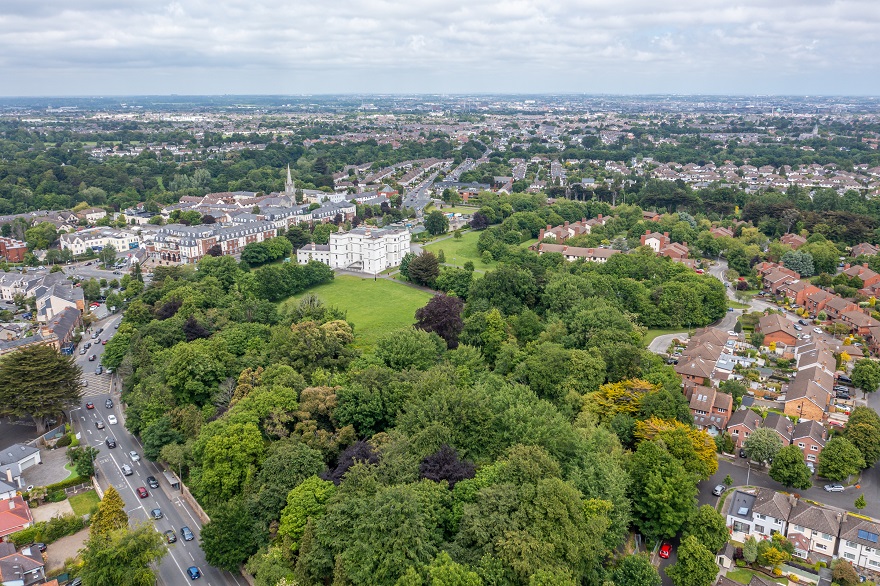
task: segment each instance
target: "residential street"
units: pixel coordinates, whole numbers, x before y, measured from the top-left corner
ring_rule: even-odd
[[[158,571],[159,584],[174,586],[190,582],[185,570],[192,565],[201,568],[205,585],[245,585],[244,579],[208,565],[199,544],[199,536],[202,524],[196,515],[180,496],[179,491],[170,486],[159,466],[147,460],[143,453],[143,445],[124,428],[124,413],[120,407],[118,387],[112,375],[94,373],[103,351],[103,345],[94,344],[84,355],[76,354],[76,361],[83,368],[84,378],[88,383],[81,406],[71,411],[73,424],[83,441],[99,449],[100,453],[96,461],[96,475],[103,490],[112,484],[124,499],[131,523],[152,523],[158,532],[174,529],[178,539],[176,543],[166,545],[170,553],[163,559]],[[114,326],[122,319],[119,314],[92,326],[94,332],[99,326],[104,328],[101,338],[111,337],[115,331]],[[195,535],[195,540],[187,542],[183,540],[179,530],[187,525]],[[147,487],[146,476],[154,476],[160,483],[158,490]],[[149,518],[149,510],[161,508],[163,518],[154,521]],[[104,441],[108,436],[116,438],[117,448],[109,449]],[[135,492],[138,487],[146,487],[149,495],[142,500]],[[132,475],[124,477],[121,466],[126,463],[134,470]],[[134,449],[140,456],[140,460],[134,462],[128,453]],[[105,405],[106,398],[113,398],[113,407],[109,410]],[[113,414],[118,420],[118,424],[110,424],[107,418]],[[94,352],[99,358],[91,363],[86,359]],[[105,428],[100,430],[95,427],[98,421],[105,422]],[[94,402],[94,409],[87,409],[85,405],[89,401]]]

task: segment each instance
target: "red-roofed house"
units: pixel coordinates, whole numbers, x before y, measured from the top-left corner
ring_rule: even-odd
[[[793,249],[797,249],[802,246],[806,243],[806,238],[803,237],[797,234],[787,233],[780,238],[780,242],[789,246]]]
[[[23,500],[21,496],[15,496],[7,500],[0,501],[0,537],[4,537],[11,534],[31,526],[34,522],[28,504]]]

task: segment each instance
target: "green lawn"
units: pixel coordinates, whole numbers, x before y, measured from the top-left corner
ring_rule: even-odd
[[[438,210],[444,213],[460,213],[466,215],[472,214],[478,211],[481,208],[469,206],[451,206],[445,205],[443,208]]]
[[[737,568],[727,572],[727,577],[732,580],[744,584],[748,584],[753,575],[757,575],[761,578],[779,583],[788,583],[787,578],[783,578],[775,579],[762,573],[742,568]]]
[[[735,309],[743,309],[741,310],[749,309],[750,306],[747,304],[740,303],[736,301],[728,299],[728,307],[731,307]]]
[[[431,297],[430,293],[419,290],[385,279],[362,278],[346,275],[337,275],[332,282],[309,290],[304,294],[315,294],[327,305],[336,307],[347,312],[347,320],[354,324],[356,338],[355,345],[362,348],[374,345],[377,339],[386,333],[412,325],[415,321],[414,315],[416,310],[425,305]],[[298,303],[300,296],[284,301],[282,306]]]
[[[477,243],[480,235],[480,231],[469,231],[462,234],[462,238],[458,239],[452,237],[425,245],[424,249],[437,254],[440,250],[444,250],[445,260],[446,264],[461,267],[467,261],[473,262],[475,266],[484,268],[493,267],[498,264],[494,260],[487,264],[483,264],[481,260],[480,254],[477,249]]]
[[[81,516],[92,512],[93,508],[97,506],[100,500],[97,494],[93,489],[91,491],[80,493],[69,498],[70,504],[75,514]]]

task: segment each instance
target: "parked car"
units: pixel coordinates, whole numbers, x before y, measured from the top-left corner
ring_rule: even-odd
[[[99,327],[95,332],[95,333],[101,335],[99,334],[103,333],[104,329]]]
[[[832,389],[836,392],[848,392],[849,389],[845,386],[839,385],[835,385]]]
[[[837,380],[845,384],[851,385],[852,381],[850,377],[846,375],[842,374],[837,376]]]
[[[745,458],[747,457],[745,452],[744,449],[740,449],[739,452],[739,457],[741,458]]]
[[[86,354],[88,348],[84,347],[80,349],[79,354],[82,355]]]
[[[167,543],[174,543],[177,541],[177,537],[174,531],[172,530],[166,530],[164,533],[165,538]]]
[[[157,520],[162,518],[163,516],[162,512],[160,508],[156,508],[152,510],[151,510],[150,514],[153,519]]]
[[[846,400],[850,400],[852,398],[851,397],[848,392],[844,391],[840,391],[836,392],[835,397],[838,399]]]
[[[806,462],[806,465],[810,471],[811,475],[815,473],[815,465],[811,462],[807,461],[809,462]]]
[[[107,437],[105,441],[105,445],[106,444],[108,448],[115,448],[117,444],[115,439],[111,437]]]
[[[139,498],[143,499],[148,497],[149,495],[145,487],[139,487],[136,489],[137,495],[138,493]]]
[[[91,342],[87,342],[84,344],[84,348],[87,349],[91,348],[92,344]]]
[[[793,326],[796,331],[802,331],[802,326],[795,324]]]
[[[186,526],[182,526],[180,531],[182,536],[185,541],[190,541],[194,539],[194,535],[190,529]]]
[[[140,460],[140,458],[139,453],[133,450],[128,453],[131,459],[131,460],[136,462]]]
[[[802,319],[799,319],[797,323],[803,326],[809,325],[808,324],[808,322]]]
[[[31,547],[33,547],[37,549],[41,552],[45,552],[47,549],[47,545],[44,543],[40,542],[36,542],[31,545]]]
[[[712,494],[716,496],[720,496],[726,490],[726,486],[722,484],[720,484],[715,486],[712,492]]]
[[[108,341],[107,339],[103,339],[101,343],[102,345],[106,345]]]
[[[814,327],[813,330],[813,332],[818,333],[822,333],[823,330],[822,329],[818,327]]]
[[[201,573],[199,568],[195,566],[190,566],[187,570],[187,572],[191,580],[195,580],[200,578],[201,577]]]
[[[108,415],[107,419],[108,423],[113,424],[117,424],[118,422],[117,417],[116,419],[115,415],[110,414],[112,415]]]
[[[133,469],[127,464],[123,464],[122,466],[121,464],[121,469],[124,475],[127,476],[133,475]]]
[[[664,559],[669,559],[671,552],[671,545],[668,543],[664,543],[661,547],[659,551],[659,556]]]
[[[155,489],[159,487],[159,483],[157,479],[153,476],[148,476],[146,480],[149,487],[153,489]]]
[[[844,486],[843,486],[839,484],[833,484],[829,485],[824,485],[824,490],[828,492],[842,492],[845,490]]]

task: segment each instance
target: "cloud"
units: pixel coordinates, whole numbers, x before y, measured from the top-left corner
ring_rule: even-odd
[[[670,3],[642,0],[410,0],[332,0],[326,3],[303,0],[174,0],[169,2],[88,0],[74,2],[10,0],[0,16],[0,79],[8,80],[0,90],[7,95],[78,93],[213,93],[411,91],[438,92],[519,91],[764,93],[770,91],[797,93],[880,93],[879,3],[874,0],[742,0],[735,4],[720,0],[680,0]]]

